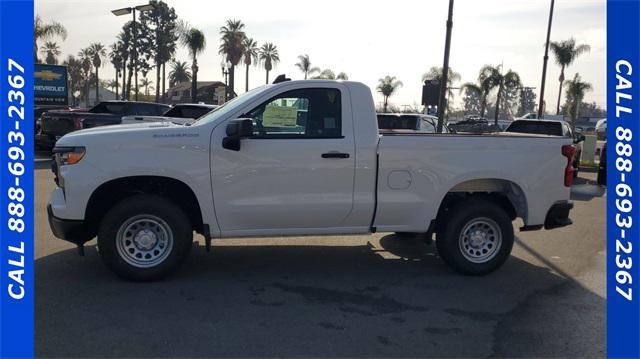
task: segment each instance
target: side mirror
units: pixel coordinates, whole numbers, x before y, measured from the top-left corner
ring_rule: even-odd
[[[583,134],[579,133],[578,132],[575,136],[574,141],[575,144],[585,141],[585,136]]]
[[[226,131],[226,136],[223,140],[222,144],[223,148],[235,151],[240,151],[240,142],[241,138],[246,137],[251,137],[253,134],[253,125],[251,119],[244,118],[242,119],[236,119],[231,121],[227,124]]]

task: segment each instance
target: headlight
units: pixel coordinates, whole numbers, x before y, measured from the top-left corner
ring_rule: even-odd
[[[85,153],[85,147],[54,147],[53,151],[55,158],[56,163],[58,166],[67,165],[72,165],[77,163],[84,157]]]

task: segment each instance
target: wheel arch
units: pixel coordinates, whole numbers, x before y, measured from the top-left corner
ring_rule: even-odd
[[[439,205],[437,218],[441,216],[449,208],[460,201],[471,197],[476,198],[481,197],[498,205],[506,211],[512,220],[517,218],[521,218],[526,222],[528,214],[528,208],[526,196],[521,186],[511,180],[495,178],[478,178],[463,181],[455,185],[448,190],[443,197]]]
[[[200,204],[194,191],[184,182],[174,178],[162,176],[144,175],[115,178],[103,183],[94,190],[88,200],[85,213],[85,220],[90,224],[89,227],[97,229],[102,218],[110,208],[120,201],[128,197],[139,194],[153,194],[160,195],[167,198],[184,210],[190,221],[193,229],[197,232],[202,234],[205,230],[203,222],[202,210]]]

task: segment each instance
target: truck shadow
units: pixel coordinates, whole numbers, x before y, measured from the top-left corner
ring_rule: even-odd
[[[594,198],[604,196],[606,192],[606,188],[597,184],[596,182],[582,177],[575,178],[573,186],[571,187],[571,191],[570,196],[571,200],[582,201],[590,201]]]
[[[524,342],[513,352],[505,352],[496,340],[526,338],[532,330],[504,327],[505,321],[535,294],[569,285],[573,282],[549,270],[512,257],[501,270],[484,277],[465,277],[452,273],[438,258],[434,247],[417,240],[388,236],[351,246],[313,245],[280,246],[262,244],[258,238],[255,245],[233,245],[232,239],[215,243],[210,254],[196,243],[190,257],[177,274],[165,280],[151,283],[133,283],[118,279],[103,266],[93,246],[88,246],[86,257],[78,257],[74,249],[65,250],[36,260],[35,338],[36,356],[86,357],[123,356],[133,357],[306,356],[486,356],[494,354],[527,354],[527,345],[537,349],[540,341]],[[579,286],[579,294],[589,305],[604,308],[604,299]],[[578,326],[575,310],[561,311],[555,321]],[[604,338],[604,326],[601,331],[591,338]],[[540,330],[555,324],[546,322]]]

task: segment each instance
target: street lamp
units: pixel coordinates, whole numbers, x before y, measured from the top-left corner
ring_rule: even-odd
[[[544,97],[546,77],[549,47],[550,43],[550,38],[555,0],[551,0],[549,17],[545,48],[545,52],[543,60],[543,67],[541,85],[539,102],[538,111],[538,119],[543,118],[544,104]]]
[[[222,74],[223,74],[225,86],[225,103],[228,99],[228,80],[229,70],[231,67],[231,62],[227,60],[225,63],[224,59],[221,63]]]
[[[150,3],[132,7],[128,7],[114,10],[110,11],[116,16],[121,16],[133,13],[133,52],[132,57],[133,59],[135,83],[135,100],[138,101],[138,93],[137,52],[137,40],[136,17],[136,10],[141,12],[148,11],[155,9],[155,5]]]
[[[449,62],[451,39],[451,35],[453,24],[452,17],[453,19],[453,12],[454,0],[449,0],[448,16],[446,24],[445,53],[444,51],[443,69],[438,111],[437,133],[441,133],[443,128],[446,103],[446,95],[448,82]]]

